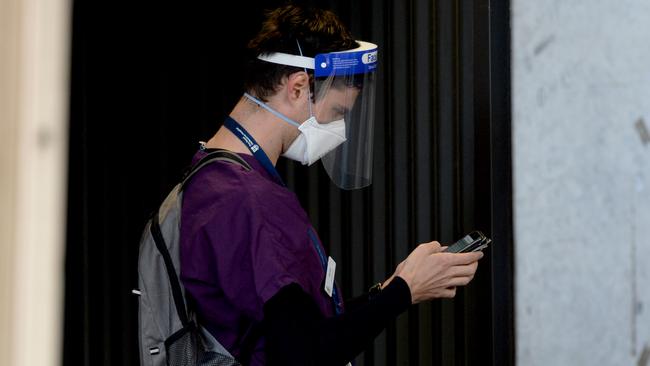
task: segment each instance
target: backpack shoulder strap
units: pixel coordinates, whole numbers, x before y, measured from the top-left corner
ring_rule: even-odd
[[[159,207],[152,215],[150,227],[150,231],[155,244],[159,252],[162,256],[170,282],[172,293],[178,315],[184,327],[189,321],[188,314],[182,294],[181,285],[176,273],[171,255],[167,248],[167,244],[163,236],[160,224],[159,211]],[[200,160],[187,171],[180,184],[179,192],[183,190],[184,185],[203,167],[215,161],[227,161],[241,166],[248,170],[252,170],[249,164],[236,154],[226,150],[214,150]]]
[[[253,169],[247,162],[238,155],[230,151],[221,149],[211,149],[210,152],[195,164],[192,167],[185,175],[182,180],[180,190],[181,192],[185,186],[198,171],[205,166],[215,161],[225,161],[242,166],[245,170],[249,171]]]
[[[188,324],[188,318],[180,283],[175,270],[172,259],[163,236],[160,226],[159,217],[159,211],[157,210],[153,215],[151,219],[150,230],[155,244],[159,252],[163,259],[170,283],[173,298],[179,318],[184,327]]]

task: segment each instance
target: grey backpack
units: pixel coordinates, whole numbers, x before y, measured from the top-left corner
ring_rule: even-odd
[[[147,223],[140,242],[138,268],[138,289],[132,291],[139,296],[139,345],[141,366],[239,366],[240,364],[211,334],[197,323],[196,317],[185,298],[185,291],[179,280],[180,262],[179,258],[180,218],[183,189],[188,181],[203,167],[215,161],[225,161],[239,165],[248,170],[252,169],[245,161],[235,154],[224,150],[214,150],[199,161],[186,173],[181,183],[177,184]]]

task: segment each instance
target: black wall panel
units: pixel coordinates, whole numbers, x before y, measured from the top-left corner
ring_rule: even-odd
[[[283,161],[277,167],[301,200],[328,249],[338,264],[337,279],[345,297],[357,295],[379,280],[385,279],[417,244],[435,239],[447,244],[474,228],[493,236],[494,246],[486,252],[474,281],[453,298],[414,306],[389,326],[357,361],[357,365],[508,365],[514,364],[509,84],[509,2],[485,0],[357,1],[303,1],[335,10],[358,38],[380,44],[380,60],[373,186],[359,191],[342,191],[334,187],[319,163],[309,168]],[[247,41],[259,28],[264,9],[283,3],[274,1],[109,5],[76,0],[73,17],[69,193],[64,350],[64,365],[137,365],[137,299],[129,294],[136,282],[137,244],[145,221],[176,181],[197,147],[197,141],[209,139],[241,94],[242,51]]]

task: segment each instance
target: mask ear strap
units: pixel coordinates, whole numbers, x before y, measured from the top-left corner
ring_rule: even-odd
[[[249,94],[250,93],[244,92],[244,96],[255,103],[269,112],[293,126],[299,129],[300,125],[300,124],[290,119],[279,112],[276,111],[261,101]]]
[[[304,68],[305,73],[308,75],[308,90],[309,92],[308,99],[309,113],[310,117],[313,117],[311,101],[312,100],[312,96],[310,88],[309,75],[306,68]],[[300,55],[300,56],[304,56],[298,40],[297,38],[296,41]]]

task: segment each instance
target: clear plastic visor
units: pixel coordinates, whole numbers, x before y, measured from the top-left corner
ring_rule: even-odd
[[[375,72],[361,74],[345,75],[334,75],[324,78],[315,78],[315,115],[319,123],[327,123],[343,120],[345,124],[345,131],[346,141],[321,158],[324,167],[333,182],[340,188],[348,190],[362,188],[371,184],[372,180],[375,87]]]
[[[346,141],[320,159],[331,180],[339,187],[347,190],[362,188],[371,184],[372,178],[375,99],[377,56],[377,46],[368,42],[358,41],[361,47],[347,51],[318,55],[315,59],[315,80],[314,85],[316,118],[321,124],[344,119]]]

